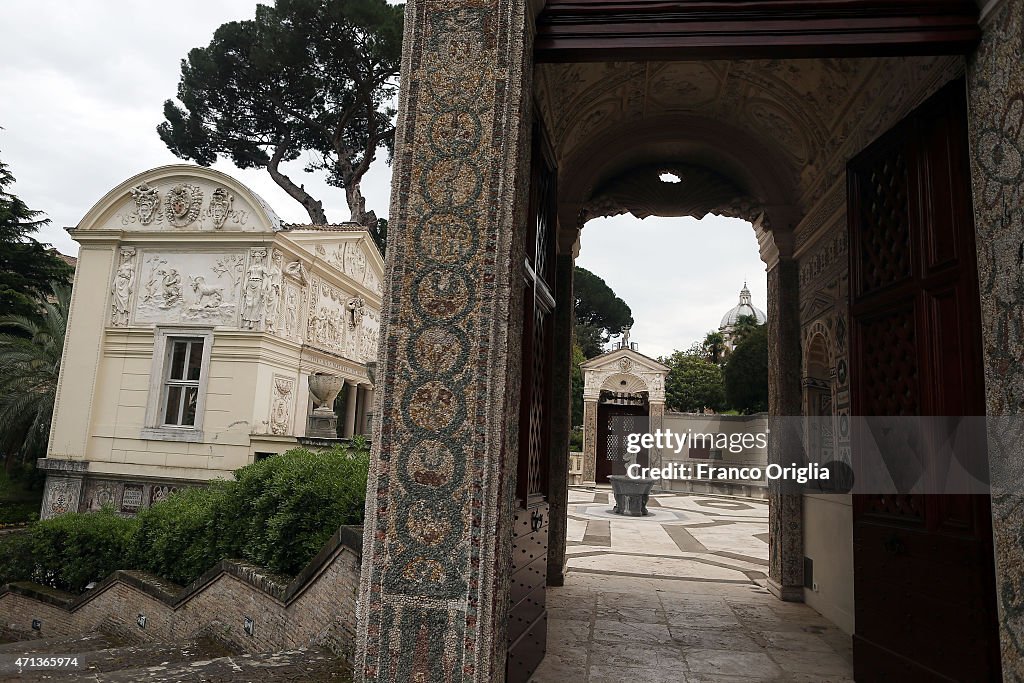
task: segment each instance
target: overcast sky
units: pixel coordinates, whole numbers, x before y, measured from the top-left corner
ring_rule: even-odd
[[[3,0],[4,54],[0,69],[0,157],[18,179],[13,191],[31,207],[45,212],[53,221],[38,237],[68,254],[77,254],[78,246],[63,229],[75,225],[110,188],[147,168],[181,161],[162,144],[154,129],[162,120],[162,103],[176,94],[181,60],[191,48],[208,44],[216,27],[227,21],[253,17],[254,0],[176,0],[172,5],[124,0]],[[579,263],[604,278],[631,307],[636,321],[631,339],[652,357],[685,348],[717,325],[725,311],[736,304],[745,277],[757,306],[766,309],[766,279],[751,227],[740,221],[722,218],[637,220],[628,216],[590,222],[584,231]],[[240,171],[222,160],[214,167],[238,178],[266,199],[284,220],[294,222],[309,220],[303,209],[272,182],[263,170]],[[348,219],[343,192],[301,172],[302,160],[293,163],[288,171],[323,201],[330,221]],[[390,193],[390,169],[381,158],[372,168],[362,184],[368,207],[386,217]]]

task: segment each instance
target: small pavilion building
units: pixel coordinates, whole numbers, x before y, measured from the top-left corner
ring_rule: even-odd
[[[581,365],[584,383],[583,485],[607,483],[610,474],[624,474],[626,465],[634,459],[626,451],[625,437],[627,433],[652,432],[661,427],[665,409],[665,380],[670,368],[638,352],[636,344],[628,341],[628,331],[618,348],[591,359]],[[636,461],[643,465],[658,466],[661,453],[652,449],[637,454]]]

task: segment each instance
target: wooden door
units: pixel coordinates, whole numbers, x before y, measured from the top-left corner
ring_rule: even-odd
[[[644,406],[637,406],[606,404],[598,404],[598,428],[596,458],[596,483],[608,483],[608,476],[614,474],[621,475],[626,474],[626,435],[632,433],[641,433],[649,431],[647,418],[648,408]],[[647,453],[644,451],[637,455],[637,461],[642,467],[647,465]]]
[[[951,416],[984,414],[978,291],[966,126],[965,86],[962,80],[951,83],[851,162],[848,171],[851,278],[851,379],[854,416]],[[857,681],[1001,681],[996,616],[990,501],[987,495],[857,495],[853,501],[855,600],[854,664]]]
[[[521,400],[517,481],[510,589],[506,678],[509,683],[527,682],[543,658],[546,648],[546,582],[549,521],[547,497],[548,489],[547,474],[551,440],[551,406],[552,316],[555,306],[554,289],[556,172],[552,154],[540,126],[534,127],[526,260],[523,273],[523,315]]]

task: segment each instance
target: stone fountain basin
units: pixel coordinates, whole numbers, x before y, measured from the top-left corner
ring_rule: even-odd
[[[647,503],[651,489],[660,480],[654,479],[635,479],[625,475],[612,475],[608,477],[615,499],[614,513],[626,516],[646,516],[650,514],[647,509]]]

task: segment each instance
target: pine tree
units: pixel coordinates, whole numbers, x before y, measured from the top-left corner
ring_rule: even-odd
[[[387,224],[367,208],[359,185],[380,147],[393,150],[394,134],[392,98],[396,90],[401,57],[403,6],[391,6],[384,0],[278,0],[272,5],[258,5],[254,19],[222,24],[207,47],[193,48],[182,62],[177,101],[167,100],[164,105],[165,121],[156,128],[161,139],[175,155],[207,166],[226,156],[239,168],[265,168],[275,183],[303,206],[313,224],[327,224],[323,203],[282,171],[281,163],[306,158],[306,171],[326,171],[328,184],[344,189],[352,220],[367,228],[380,248],[384,242]]]
[[[32,237],[32,233],[50,222],[40,212],[29,208],[22,200],[9,191],[15,180],[7,165],[0,160],[0,316],[16,315],[23,316],[33,316],[38,314],[41,299],[50,292],[50,282],[69,283],[73,271],[53,250],[45,246]]]

